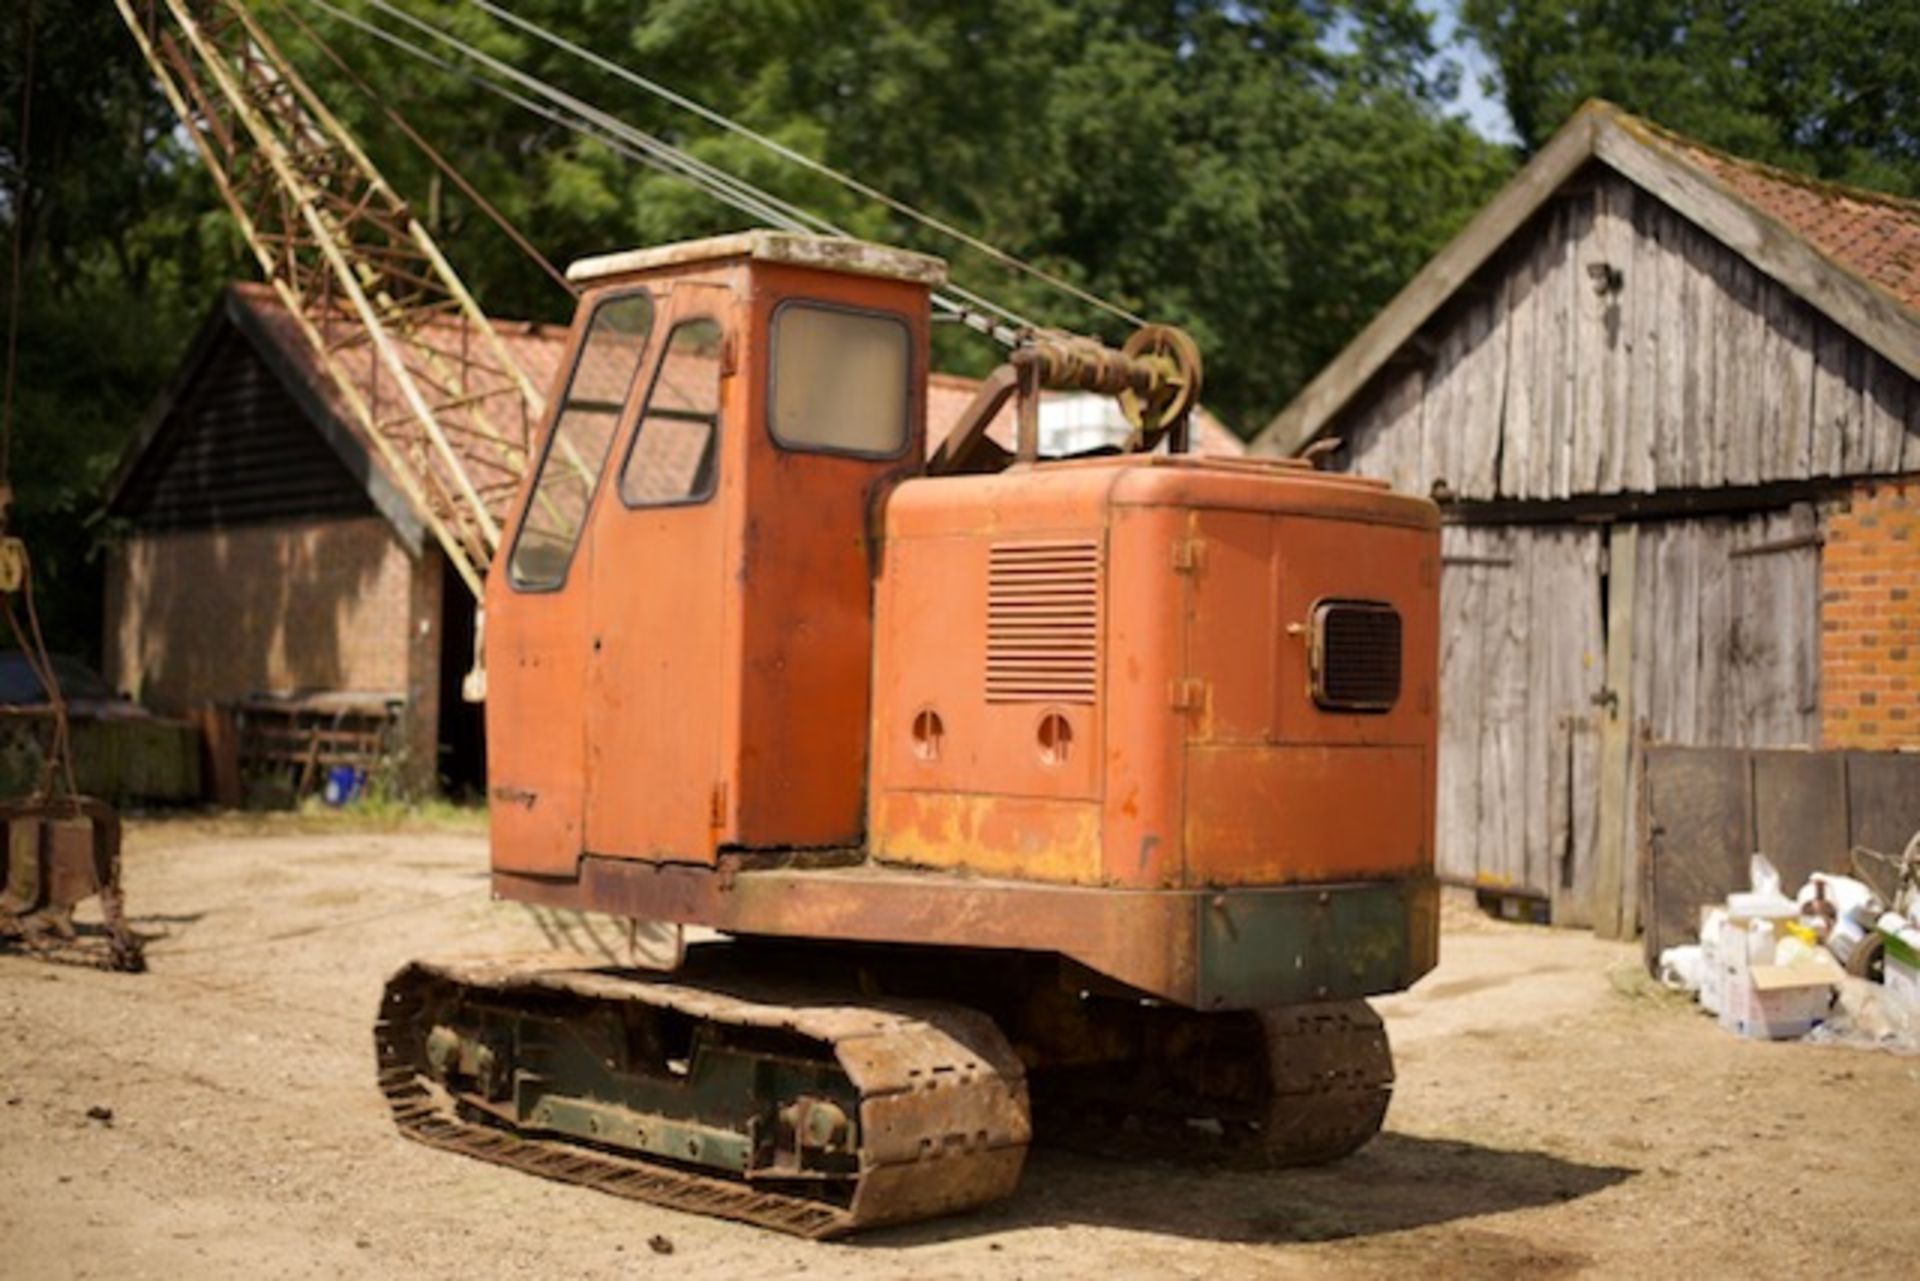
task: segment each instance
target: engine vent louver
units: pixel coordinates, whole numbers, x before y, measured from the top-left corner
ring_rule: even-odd
[[[1362,601],[1329,601],[1318,604],[1313,611],[1313,696],[1317,704],[1328,709],[1378,712],[1390,709],[1400,696],[1402,630],[1400,613],[1386,603]]]
[[[1100,544],[1092,540],[998,543],[990,547],[987,623],[986,698],[990,702],[1094,703],[1097,686],[1101,605]]]

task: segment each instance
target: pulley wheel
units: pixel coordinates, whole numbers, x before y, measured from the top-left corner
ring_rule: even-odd
[[[1197,405],[1202,387],[1202,361],[1196,342],[1181,329],[1168,325],[1148,324],[1137,329],[1122,346],[1122,355],[1153,367],[1159,375],[1154,389],[1144,395],[1129,389],[1118,396],[1119,407],[1135,431],[1127,446],[1132,452],[1154,449],[1169,427]]]

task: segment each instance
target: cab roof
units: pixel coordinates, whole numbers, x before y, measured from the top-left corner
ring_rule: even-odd
[[[590,257],[570,264],[567,279],[577,282],[719,260],[746,258],[905,281],[937,288],[947,280],[946,262],[936,257],[857,240],[770,230],[754,230]]]

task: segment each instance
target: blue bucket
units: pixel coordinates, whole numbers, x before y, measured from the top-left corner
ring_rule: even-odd
[[[363,771],[351,766],[335,766],[328,769],[323,789],[323,800],[329,806],[337,808],[345,806],[358,797],[362,790],[365,777]]]

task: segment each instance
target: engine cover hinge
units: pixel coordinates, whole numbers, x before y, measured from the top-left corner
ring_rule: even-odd
[[[1204,679],[1193,677],[1182,677],[1171,682],[1170,699],[1171,708],[1176,711],[1196,713],[1204,711],[1207,704],[1208,685]]]

